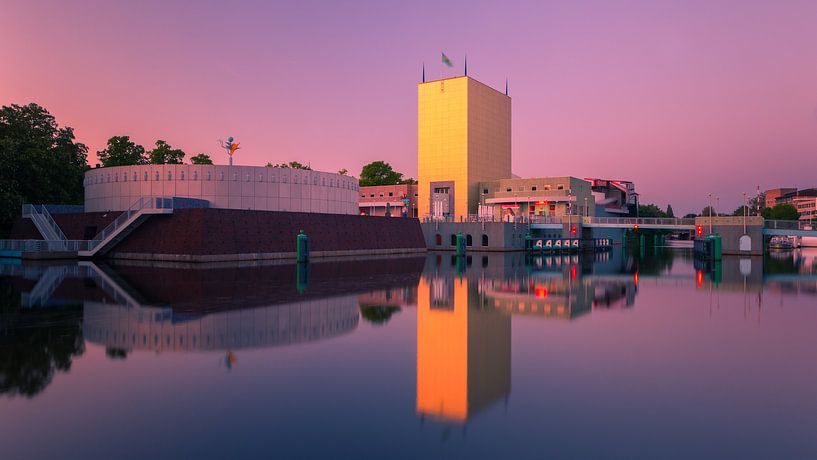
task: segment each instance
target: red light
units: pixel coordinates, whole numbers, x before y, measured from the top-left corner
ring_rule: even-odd
[[[546,298],[548,295],[548,291],[546,287],[542,286],[536,286],[535,291],[535,296],[538,298]]]
[[[537,205],[547,205],[547,201],[543,201],[541,200],[536,202]]]
[[[699,226],[696,227],[696,232],[698,236],[701,236],[703,233],[703,227],[699,225]]]
[[[575,234],[577,233],[577,229],[576,226],[572,226],[571,229],[571,234]]]
[[[574,266],[571,266],[571,277],[572,279],[576,279],[577,275],[577,272],[575,264]]]
[[[635,224],[633,228],[633,230],[637,232],[639,228],[639,225],[637,224]]]
[[[638,272],[635,272],[634,275],[634,283],[638,286],[639,278]]]
[[[696,280],[697,286],[698,288],[702,287],[703,283],[703,272],[700,270],[698,270],[696,274]]]

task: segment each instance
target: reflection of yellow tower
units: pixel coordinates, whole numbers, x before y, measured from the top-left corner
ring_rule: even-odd
[[[479,308],[477,290],[469,288],[467,279],[436,278],[430,281],[421,278],[418,288],[417,319],[417,412],[444,420],[465,421],[468,417],[487,405],[510,392],[510,345],[511,329],[510,316],[488,309]]]
[[[479,199],[478,181],[511,178],[511,98],[469,77],[457,77],[442,80],[420,83],[418,89],[418,211],[420,217],[439,211],[457,218],[478,212]]]

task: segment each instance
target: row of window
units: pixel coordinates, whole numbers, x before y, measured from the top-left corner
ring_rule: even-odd
[[[126,173],[107,173],[107,176],[101,174],[92,176],[85,179],[85,186],[89,185],[116,182],[128,182],[129,175]],[[321,177],[319,182],[318,176],[312,176],[312,185],[319,185],[333,187],[355,190],[359,189],[358,185],[352,182],[333,178],[327,181],[325,177]],[[212,171],[206,171],[206,181],[213,181],[213,176]],[[292,174],[292,183],[296,184],[300,183],[298,174]],[[192,178],[193,181],[199,181],[199,171],[193,171]],[[173,181],[173,175],[172,171],[167,171],[166,181]],[[139,174],[136,172],[132,172],[132,181],[139,181]],[[143,174],[143,181],[149,181],[150,177],[149,172],[145,171]],[[154,175],[154,181],[161,181],[161,175],[157,170]],[[181,171],[178,176],[178,180],[185,181],[185,171]],[[220,172],[218,176],[219,181],[225,181],[225,172]],[[303,180],[303,184],[309,184],[310,180],[309,175],[304,175]],[[251,173],[246,173],[244,180],[249,183],[252,178]],[[288,176],[284,174],[281,177],[281,183],[288,183]],[[263,182],[265,178],[263,173],[257,176],[257,182]],[[269,174],[269,182],[276,182],[275,174]],[[232,181],[238,181],[238,173],[232,173]]]
[[[556,190],[564,190],[565,188],[563,184],[556,184]],[[544,191],[548,191],[552,190],[552,185],[544,185],[543,188]],[[517,187],[517,191],[525,191],[525,185],[521,185]],[[534,185],[530,187],[530,191],[537,191],[539,187]],[[506,187],[504,192],[512,192],[514,191],[512,187]],[[486,195],[489,193],[489,189],[485,188],[487,189],[483,189],[483,194]],[[494,190],[495,193],[500,191],[500,187],[496,187]]]
[[[392,192],[388,192],[388,197],[393,197],[394,195],[394,193]],[[375,196],[375,194],[374,193],[370,193],[369,196],[370,198],[374,198]],[[378,194],[380,198],[383,198],[384,196],[384,192],[383,194],[382,192]],[[365,194],[361,194],[360,197],[362,198],[366,198],[366,196]],[[414,197],[416,197],[419,195],[416,193],[414,193]]]
[[[488,246],[488,235],[483,233],[481,240],[481,246]],[[442,246],[442,234],[436,234],[435,238],[435,242],[437,246]],[[450,246],[456,246],[457,236],[456,234],[450,234]],[[466,246],[472,246],[473,242],[472,235],[467,233],[466,238]]]

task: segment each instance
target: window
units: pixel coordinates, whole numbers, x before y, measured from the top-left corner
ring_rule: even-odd
[[[180,171],[179,180],[184,181],[185,179],[185,175],[184,171]]]
[[[127,173],[123,173],[122,178],[123,178],[123,182],[127,182],[128,178],[128,174]]]
[[[511,187],[507,187],[506,190],[506,192],[512,192],[512,188]]]
[[[518,186],[518,191],[524,191],[524,186]]]
[[[487,247],[488,245],[488,236],[487,234],[483,234],[482,237],[482,246]]]
[[[418,194],[416,193],[414,193],[414,197],[418,197]]]
[[[196,181],[198,180],[198,171],[194,171],[193,174],[193,180]]]
[[[245,181],[249,182],[250,180],[250,173],[246,173],[245,176]]]
[[[370,198],[374,198],[374,194],[372,192],[370,195]]]
[[[466,237],[466,246],[470,247],[471,245],[472,247],[472,236],[471,234],[467,234]]]
[[[549,191],[551,190],[551,186],[549,185],[545,185],[544,188],[545,191]]]
[[[237,181],[237,173],[233,173],[232,178],[233,181]]]
[[[159,171],[156,171],[155,174],[155,181],[159,181],[160,179],[160,175]]]
[[[114,182],[118,182],[118,173],[115,173],[114,176]]]
[[[148,172],[144,172],[144,179],[142,180],[147,181],[148,181],[149,177],[148,176]]]
[[[361,198],[365,198],[365,194],[361,194],[361,196],[360,194]]]
[[[384,197],[384,194],[383,193],[379,193],[379,197],[382,197],[380,198]]]
[[[393,197],[393,192],[388,192],[388,196],[391,197]]]
[[[483,195],[487,195],[489,192],[489,190],[487,189],[483,189]]]
[[[173,172],[169,171],[167,173],[167,180],[170,181],[172,180],[172,173]]]
[[[264,175],[260,174],[258,176],[258,182],[262,182],[263,180],[263,176]]]
[[[456,246],[456,242],[457,238],[455,234],[451,234],[450,241],[451,246]]]
[[[111,175],[109,172],[107,175],[107,182],[110,183],[111,181]]]
[[[537,186],[531,186],[531,191],[537,191]]]
[[[315,176],[313,178],[313,185],[318,185],[318,178],[319,177]]]
[[[437,246],[441,246],[442,244],[442,239],[441,234],[436,234],[435,239],[435,243]]]
[[[557,186],[557,190],[564,190],[564,185],[562,184],[558,184]]]
[[[220,176],[219,180],[223,181],[224,179],[225,181],[225,174],[224,172],[220,172]]]
[[[138,181],[138,176],[137,172],[134,172],[133,175],[133,181]]]

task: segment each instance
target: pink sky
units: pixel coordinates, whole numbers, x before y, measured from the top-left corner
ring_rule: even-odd
[[[644,202],[671,203],[677,212],[701,210],[710,191],[721,197],[722,211],[732,211],[746,192],[778,186],[817,187],[817,1],[720,1],[520,2],[515,4],[478,2],[232,2],[116,1],[56,2],[4,0],[0,16],[0,104],[36,102],[44,106],[95,152],[113,135],[127,135],[148,147],[159,137],[192,155],[206,151],[219,163],[227,163],[216,141],[232,134],[241,144],[236,163],[258,165],[296,160],[330,172],[345,167],[356,176],[364,163],[382,158],[409,176],[416,176],[416,87],[423,61],[430,79],[440,77],[439,53],[442,48],[456,64],[449,76],[462,71],[463,54],[469,54],[469,75],[500,89],[508,76],[513,104],[513,170],[524,177],[552,175],[596,176],[634,180]]]

